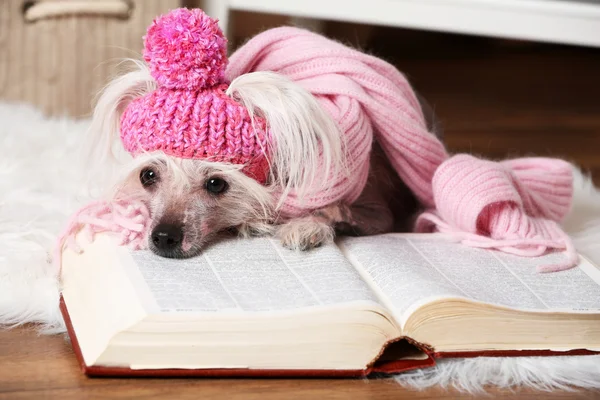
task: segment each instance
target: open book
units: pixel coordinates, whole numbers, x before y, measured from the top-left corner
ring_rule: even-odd
[[[586,354],[600,351],[600,270],[584,258],[576,269],[543,275],[535,271],[535,266],[560,260],[562,253],[531,259],[462,246],[440,235],[390,234],[366,237],[338,239],[337,243],[305,252],[288,251],[272,238],[239,239],[225,238],[207,248],[202,255],[192,259],[176,260],[161,258],[148,251],[135,251],[116,246],[110,237],[100,236],[80,254],[65,250],[62,268],[62,309],[76,353],[85,372],[91,375],[277,375],[281,376],[306,375],[357,376],[377,372],[396,372],[435,364],[435,358],[479,355]]]

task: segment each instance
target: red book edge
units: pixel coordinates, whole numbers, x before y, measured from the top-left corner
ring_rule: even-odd
[[[386,348],[397,340],[389,342],[380,353],[365,369],[357,370],[341,370],[335,369],[318,370],[282,369],[250,369],[228,368],[202,369],[132,369],[125,367],[86,366],[64,299],[60,296],[60,308],[75,355],[83,373],[89,376],[120,377],[210,377],[218,378],[225,377],[256,377],[289,378],[300,377],[313,378],[352,378],[365,377],[373,373],[395,373],[418,368],[435,366],[435,361],[428,351],[426,360],[400,360],[378,363],[376,362],[384,352]]]
[[[60,308],[72,345],[77,360],[83,373],[91,377],[153,377],[157,378],[168,377],[196,377],[219,378],[253,377],[272,378],[363,378],[375,373],[388,374],[398,373],[410,370],[435,366],[437,358],[506,357],[572,355],[587,355],[600,354],[600,352],[583,349],[577,349],[559,352],[548,350],[498,350],[463,352],[437,352],[431,347],[415,341],[407,337],[398,338],[387,343],[371,363],[361,370],[337,370],[264,369],[217,368],[211,369],[133,369],[125,367],[91,366],[86,365],[63,297],[60,295]],[[427,355],[427,359],[417,360],[406,359],[387,361],[379,361],[382,356],[391,345],[401,340],[405,340]]]

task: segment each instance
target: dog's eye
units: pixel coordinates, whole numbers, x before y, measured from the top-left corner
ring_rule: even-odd
[[[207,191],[214,194],[219,194],[223,193],[227,190],[229,186],[227,182],[224,180],[220,178],[212,177],[214,178],[209,178],[206,182],[205,186]]]
[[[157,179],[158,179],[158,175],[153,169],[149,168],[144,168],[140,173],[140,181],[144,187],[148,187],[156,183]]]

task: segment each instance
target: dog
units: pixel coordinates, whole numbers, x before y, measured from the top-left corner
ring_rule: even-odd
[[[278,215],[276,191],[280,184],[276,175],[297,166],[291,166],[289,157],[271,171],[274,178],[267,185],[262,185],[241,172],[239,165],[203,160],[183,159],[156,152],[141,155],[124,167],[124,175],[114,186],[112,196],[116,199],[137,199],[148,206],[152,220],[147,247],[157,255],[170,258],[188,258],[196,255],[219,234],[225,231],[234,231],[245,237],[259,235],[275,235],[286,248],[297,250],[307,250],[333,241],[337,234],[357,236],[409,231],[419,208],[416,198],[395,172],[380,145],[375,141],[371,152],[369,178],[360,196],[351,204],[337,203],[315,210],[301,217],[287,218]],[[121,98],[138,97],[155,86],[145,64],[136,62],[136,70],[116,79],[106,87],[95,108],[93,121],[96,128],[110,126],[110,120],[119,115],[123,105],[115,108],[115,93]],[[320,106],[304,89],[283,77],[258,73],[252,78],[265,82],[264,85],[285,85],[286,93],[299,104],[301,112],[293,113],[293,117],[301,121],[296,125],[311,126],[315,124],[314,110]],[[429,129],[441,138],[440,125],[431,107],[422,97],[418,96]],[[111,148],[114,140],[101,129],[97,129],[100,135],[91,146],[96,158],[100,149],[106,151]],[[330,139],[330,153],[340,157],[342,143]],[[328,171],[313,171],[312,180],[323,181],[328,177]],[[315,131],[322,132],[332,126],[329,120],[325,128],[317,127]],[[235,80],[229,89],[234,93],[238,87]],[[336,132],[326,132],[323,136],[336,136]],[[330,162],[339,166],[342,160],[338,159]],[[131,92],[132,87],[144,89],[140,91]],[[296,155],[297,163],[303,160]]]
[[[361,144],[363,150],[369,148],[368,159],[361,159],[361,171],[369,171],[361,193],[350,200],[321,201],[316,207],[310,204],[311,197],[329,198],[333,178],[350,176],[357,171],[347,149],[350,145],[331,115],[312,93],[284,74],[273,71],[256,71],[240,74],[221,90],[225,55],[224,39],[214,20],[197,10],[177,10],[153,23],[146,38],[146,62],[135,61],[133,70],[111,81],[102,92],[94,109],[90,134],[90,158],[104,165],[111,154],[127,110],[128,129],[135,125],[135,135],[147,128],[146,124],[151,123],[150,136],[154,137],[169,126],[161,114],[166,109],[189,115],[192,104],[200,115],[204,93],[195,85],[192,91],[188,84],[207,85],[205,97],[221,111],[225,103],[237,113],[229,122],[223,120],[226,111],[204,113],[205,120],[220,126],[217,138],[203,136],[204,143],[213,140],[229,140],[237,147],[243,130],[238,114],[249,114],[255,135],[257,121],[263,121],[269,132],[269,142],[262,143],[256,135],[261,154],[268,163],[268,173],[264,180],[253,179],[243,164],[216,159],[173,156],[159,149],[170,144],[159,143],[157,148],[140,152],[125,166],[111,194],[112,199],[131,199],[143,202],[149,209],[152,221],[148,238],[148,248],[158,255],[171,258],[188,258],[196,255],[219,234],[225,231],[234,231],[243,236],[275,235],[285,247],[296,250],[307,250],[333,241],[336,235],[369,235],[409,230],[419,209],[419,202],[392,166],[375,131],[372,142]],[[428,130],[440,137],[439,125],[430,106],[417,95],[421,110],[414,110],[416,101],[408,100],[410,110],[398,110],[411,115],[408,124],[415,124],[420,112],[425,118]],[[373,66],[373,74],[382,73],[402,86],[391,91],[400,96],[406,84],[398,73],[377,71]],[[287,213],[284,206],[289,199],[304,204],[302,213]],[[225,137],[226,124],[235,124],[237,137]],[[190,128],[185,121],[178,125],[175,135],[185,135]],[[146,104],[143,96],[161,91],[161,98]],[[333,48],[325,38],[312,36],[311,40]],[[193,146],[187,137],[179,140],[178,146]],[[300,39],[307,34],[303,31],[292,31]],[[137,101],[136,109],[132,111],[130,105]],[[357,55],[348,54],[350,63]],[[397,102],[389,96],[385,101]]]

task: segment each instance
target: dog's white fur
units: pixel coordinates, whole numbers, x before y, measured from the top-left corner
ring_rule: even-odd
[[[257,115],[265,118],[268,123],[274,145],[268,150],[272,160],[271,182],[282,191],[281,196],[276,205],[276,209],[280,207],[291,190],[295,190],[301,199],[310,186],[315,186],[320,190],[327,191],[328,179],[314,180],[318,177],[324,178],[341,173],[348,173],[346,164],[344,135],[340,135],[336,124],[312,95],[284,76],[270,72],[254,72],[239,76],[230,83],[227,94],[245,106],[249,111],[252,118]]]
[[[156,83],[152,77],[145,63],[139,60],[129,59],[124,62],[131,62],[133,66],[130,71],[110,81],[98,94],[98,98],[95,105],[89,129],[85,136],[85,145],[82,146],[84,158],[88,163],[87,167],[94,170],[104,171],[107,165],[113,165],[115,160],[123,160],[123,150],[118,141],[120,122],[120,117],[126,107],[132,100],[156,89]]]
[[[95,184],[97,178],[81,167],[79,154],[89,121],[76,122],[66,119],[46,119],[37,111],[29,106],[0,103],[0,211],[0,325],[7,326],[38,322],[46,333],[64,332],[64,326],[58,310],[58,283],[54,271],[48,261],[56,236],[71,213],[89,200],[90,193],[82,183]],[[462,390],[479,391],[486,385],[506,387],[524,386],[551,389],[566,386],[600,388],[600,356],[561,357],[451,360],[442,361],[435,368],[398,375],[398,381],[411,387],[422,388],[437,385],[454,386]],[[574,239],[577,248],[596,263],[600,263],[600,191],[594,187],[589,178],[576,169],[574,207],[563,225]],[[94,197],[100,192],[92,190]]]

